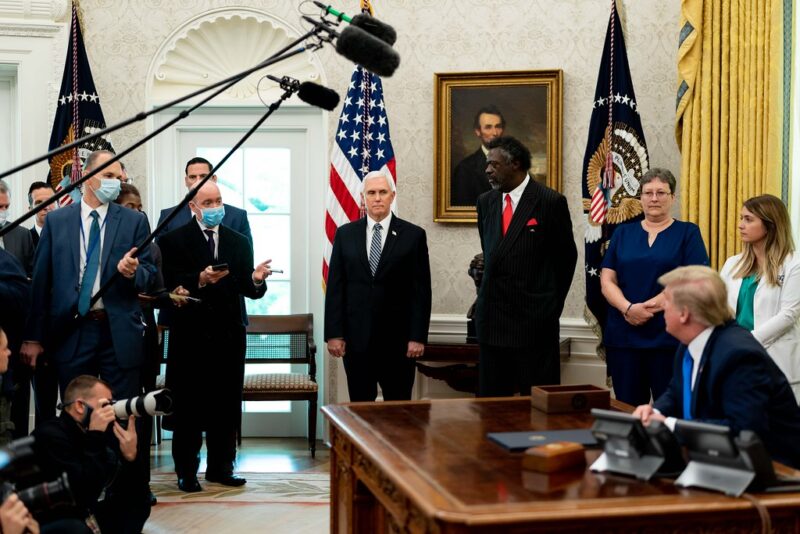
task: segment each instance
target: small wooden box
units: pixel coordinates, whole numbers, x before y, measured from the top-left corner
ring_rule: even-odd
[[[523,458],[523,469],[545,473],[551,473],[581,467],[585,465],[584,447],[578,443],[568,442],[556,442],[548,444],[530,448],[525,451]]]
[[[610,409],[610,390],[588,384],[578,385],[533,386],[531,392],[531,402],[532,406],[546,413],[563,413],[588,411],[593,408]]]

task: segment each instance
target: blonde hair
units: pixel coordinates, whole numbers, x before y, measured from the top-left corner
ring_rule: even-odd
[[[724,282],[718,273],[708,266],[691,265],[677,268],[661,276],[658,280],[659,284],[670,290],[673,304],[678,307],[686,307],[699,322],[708,326],[717,326],[733,319],[733,313],[727,302],[727,290]]]
[[[780,285],[779,275],[782,264],[788,255],[794,252],[794,243],[791,231],[790,220],[787,208],[779,198],[768,194],[751,198],[745,201],[743,206],[761,220],[766,229],[765,244],[765,265],[759,265],[751,243],[744,243],[742,256],[735,267],[734,278],[742,278],[755,274],[760,279],[765,279],[769,285],[776,286]]]

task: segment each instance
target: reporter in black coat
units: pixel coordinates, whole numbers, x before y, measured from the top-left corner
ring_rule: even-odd
[[[689,418],[698,421],[729,426],[734,436],[743,429],[757,433],[773,459],[800,470],[800,410],[786,377],[751,333],[734,322],[732,312],[728,306],[725,284],[715,271],[707,267],[690,266],[676,269],[662,276],[659,281],[665,288],[664,317],[667,331],[681,342],[676,355],[673,377],[668,388],[652,405],[641,405],[633,412],[648,424],[652,420],[665,420],[668,427],[674,428],[676,418]],[[691,360],[691,390],[684,391],[685,385],[683,364],[686,353]],[[686,410],[683,394],[690,394],[690,410]]]
[[[384,400],[410,400],[415,374],[415,359],[423,354],[428,332],[431,308],[431,287],[429,259],[425,233],[423,229],[391,214],[391,205],[395,195],[392,180],[376,171],[364,177],[364,194],[367,217],[340,227],[336,233],[328,273],[325,306],[325,337],[330,355],[344,358],[350,401],[374,401],[377,395],[376,384],[380,384]],[[376,241],[373,246],[374,230],[378,222],[381,226],[380,236],[383,243]],[[372,273],[371,261],[373,254],[377,269]]]
[[[169,336],[166,383],[174,395],[174,413],[164,424],[173,428],[173,456],[180,487],[185,491],[201,491],[196,478],[203,433],[205,429],[208,454],[206,480],[231,485],[241,485],[245,480],[232,475],[236,452],[236,432],[240,422],[246,340],[245,319],[239,302],[240,296],[258,299],[266,293],[265,279],[270,273],[267,260],[253,268],[253,254],[249,239],[211,218],[209,214],[223,206],[218,186],[210,180],[199,191],[190,205],[196,217],[184,226],[162,236],[159,240],[163,258],[163,270],[166,287],[181,286],[203,302],[173,310]],[[227,262],[227,269],[214,271],[210,266]],[[214,240],[212,254],[206,232],[211,232]]]
[[[513,137],[500,137],[490,142],[486,172],[494,189],[480,196],[477,204],[478,226],[485,265],[476,305],[476,328],[480,346],[479,367],[479,396],[509,396],[517,392],[528,396],[532,385],[555,384],[560,383],[559,337],[559,318],[573,277],[577,255],[567,203],[564,196],[536,182],[529,175],[530,151]],[[511,215],[508,227],[504,232],[504,219]]]

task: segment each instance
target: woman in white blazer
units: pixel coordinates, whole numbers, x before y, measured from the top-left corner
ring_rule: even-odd
[[[735,311],[737,321],[742,326],[751,330],[754,336],[765,348],[786,376],[792,386],[796,398],[800,399],[800,255],[795,255],[788,210],[781,200],[771,195],[762,195],[745,201],[741,213],[738,227],[743,244],[743,253],[728,258],[720,273],[727,285],[729,306]]]

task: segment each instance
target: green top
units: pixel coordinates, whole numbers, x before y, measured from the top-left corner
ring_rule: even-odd
[[[758,285],[758,281],[755,275],[750,275],[742,279],[742,281],[738,296],[736,315],[736,320],[740,326],[750,331],[754,330],[754,295]]]

